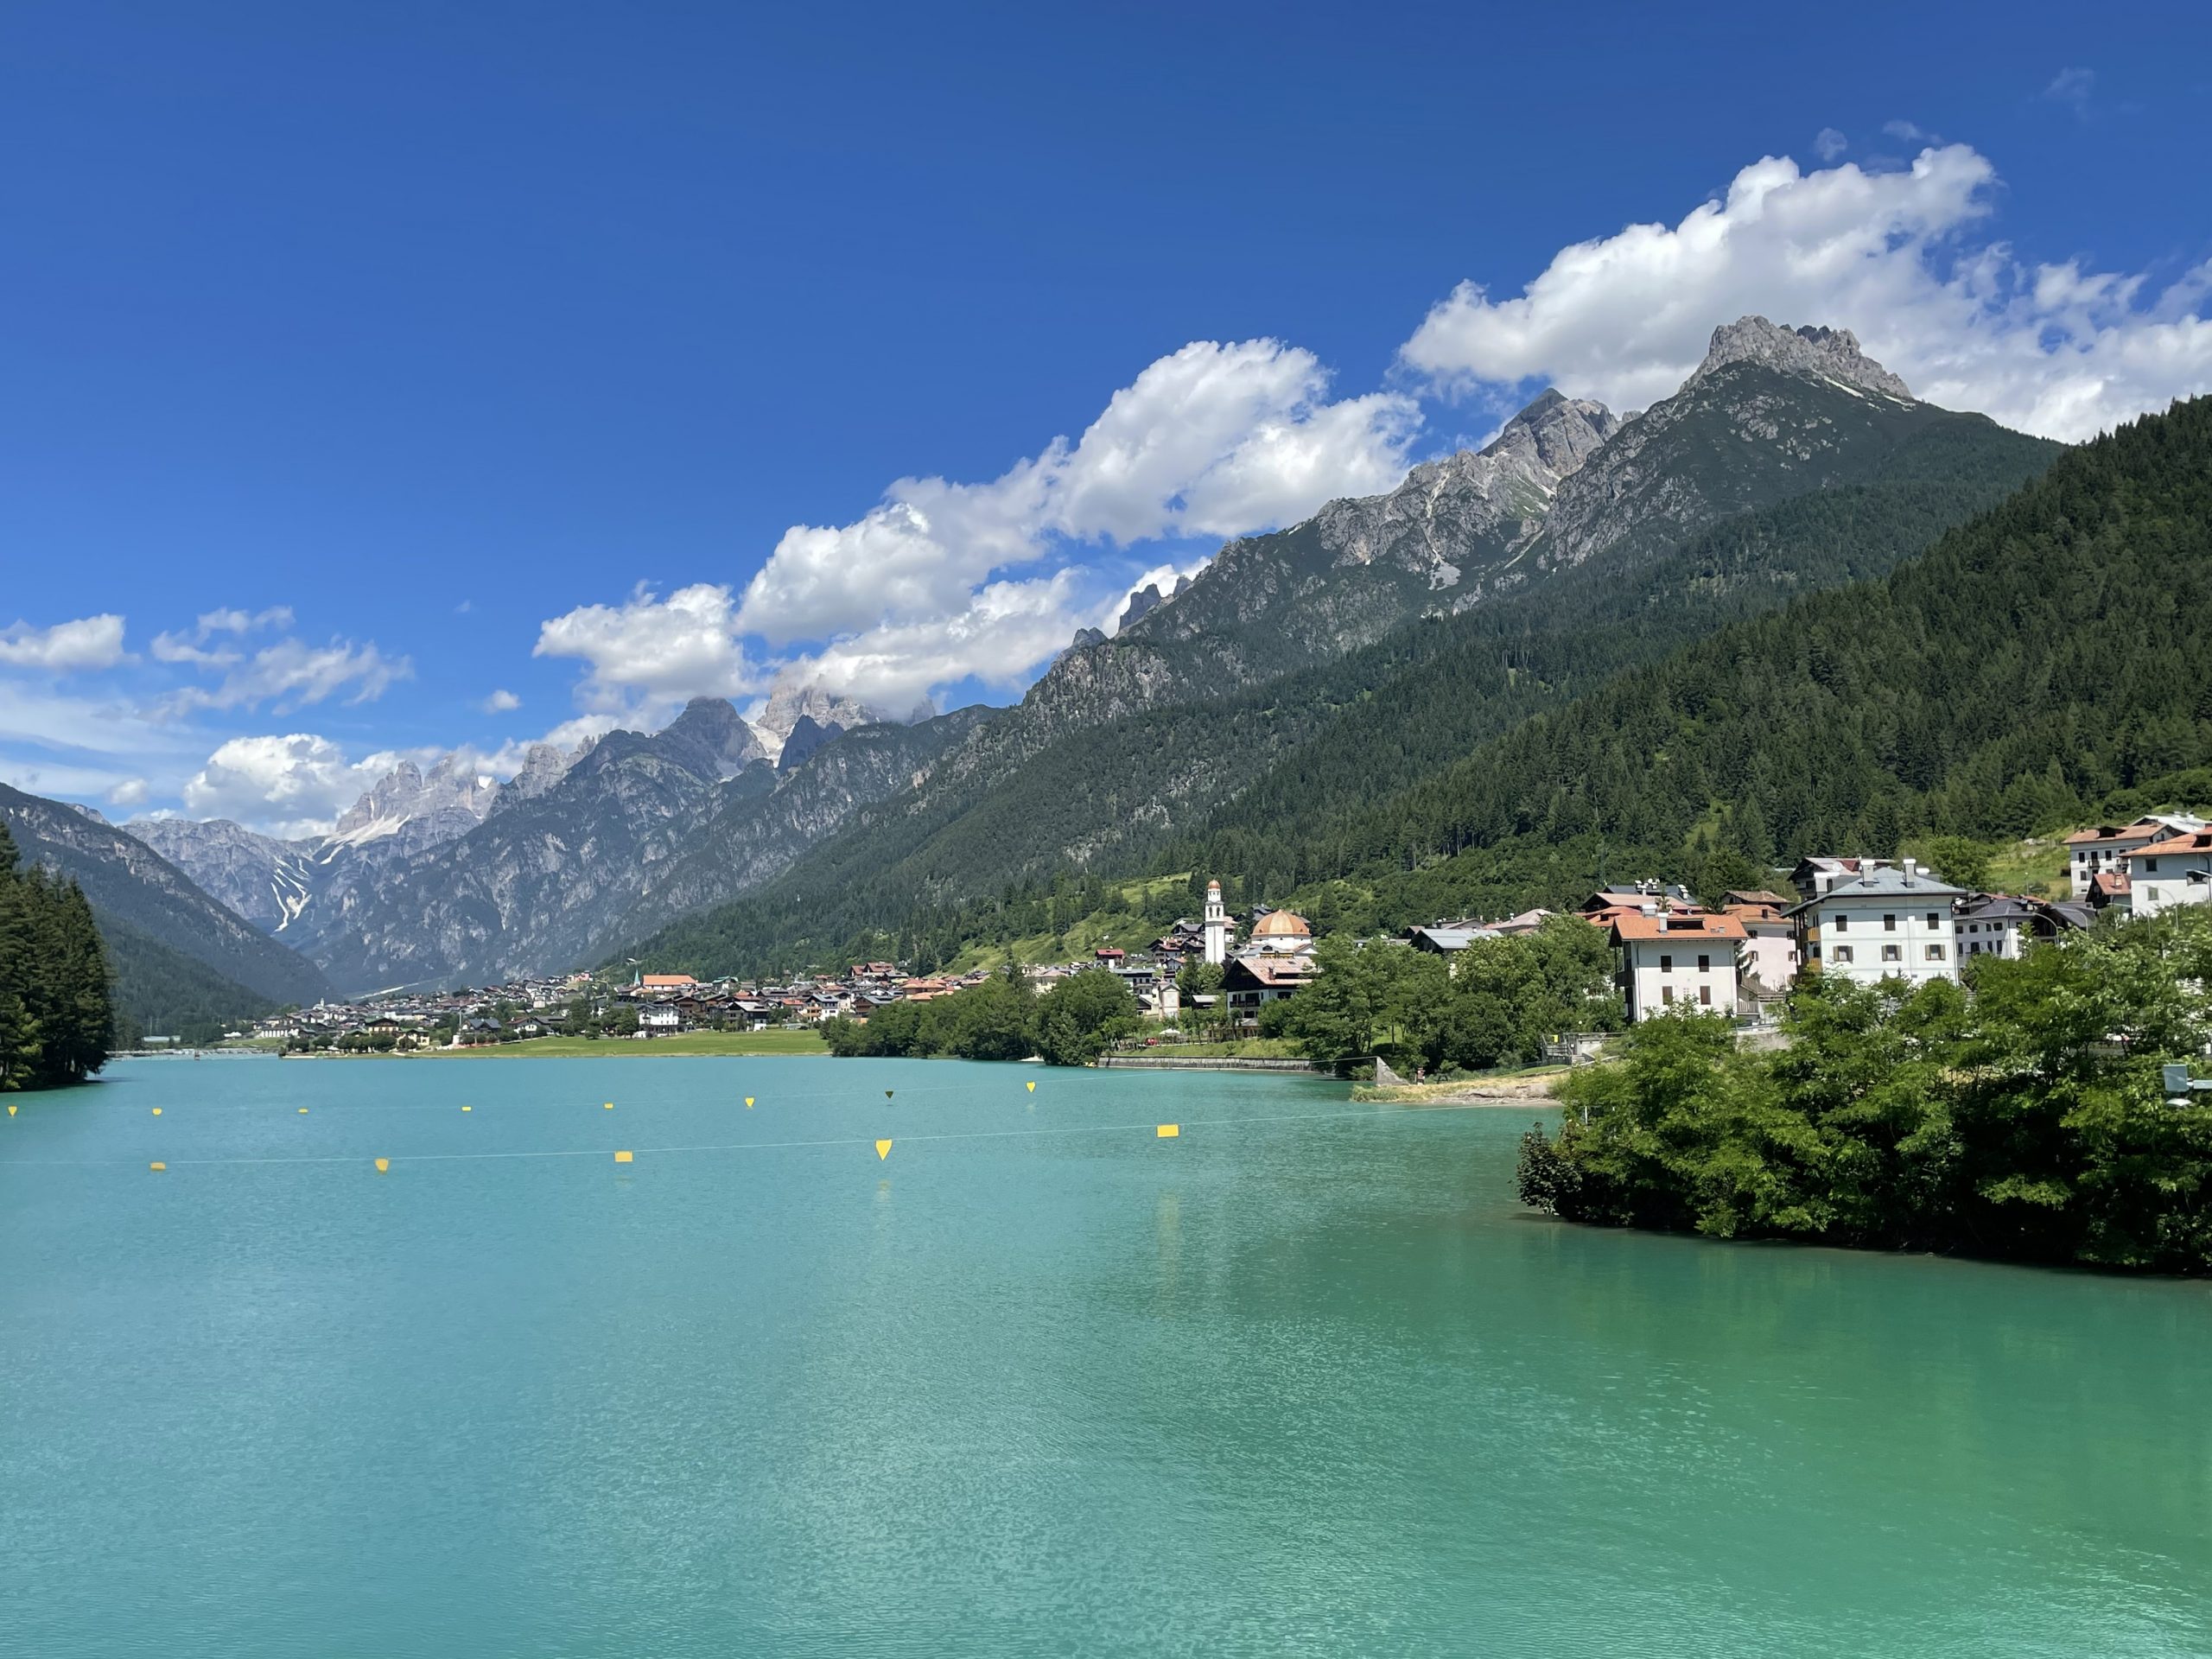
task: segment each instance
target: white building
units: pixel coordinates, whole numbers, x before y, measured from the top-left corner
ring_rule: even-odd
[[[1230,926],[1218,880],[1209,880],[1203,916],[1204,957],[1207,963],[1219,966],[1227,961],[1229,945]]]
[[[1853,878],[1836,880],[1818,895],[1790,910],[1800,929],[1801,955],[1805,969],[1871,984],[1897,977],[1916,986],[1938,979],[1957,982],[1958,973],[1952,907],[1965,893],[1919,868],[1916,860],[1907,858],[1898,868],[1874,868]]]
[[[2204,904],[2212,899],[2212,830],[2202,829],[2151,842],[2125,855],[2132,915],[2152,916],[2179,906]]]
[[[2090,896],[2092,882],[2098,874],[2110,872],[2125,873],[2128,856],[2158,842],[2208,829],[2207,821],[2187,814],[2145,815],[2124,826],[2104,825],[2066,837],[2072,896],[2078,899]]]
[[[2003,895],[1985,895],[1961,905],[1954,917],[1954,931],[1956,955],[1963,961],[1986,955],[2015,961],[2036,938],[2039,913],[2035,907],[2017,898]]]
[[[1712,1013],[1734,1016],[1738,995],[1737,957],[1747,938],[1744,924],[1732,917],[1702,912],[1654,912],[1616,916],[1608,935],[1616,952],[1617,977],[1632,1022],[1676,1012]]]

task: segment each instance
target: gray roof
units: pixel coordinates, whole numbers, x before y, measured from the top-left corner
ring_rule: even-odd
[[[2040,913],[2040,907],[2019,898],[2003,894],[1988,894],[1965,906],[1958,912],[1961,920],[1995,921],[2031,920]]]
[[[1789,913],[1793,915],[1827,901],[1880,899],[1904,900],[1950,899],[1966,896],[1966,890],[1945,883],[1923,870],[1909,877],[1903,869],[1885,868],[1868,872],[1854,878],[1836,882],[1827,893],[1793,907]]]
[[[1464,949],[1478,940],[1493,939],[1500,937],[1494,930],[1429,926],[1408,929],[1409,937],[1417,936],[1427,939],[1440,950],[1453,951]]]

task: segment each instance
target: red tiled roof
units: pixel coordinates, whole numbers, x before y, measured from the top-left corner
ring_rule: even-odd
[[[1736,917],[1704,914],[1684,915],[1680,912],[1659,915],[1626,914],[1613,918],[1611,928],[1617,942],[1713,939],[1739,939],[1748,937],[1742,921]]]
[[[2185,854],[2212,849],[2212,830],[2203,830],[2179,836],[2152,842],[2131,853],[2129,858],[2146,856]]]

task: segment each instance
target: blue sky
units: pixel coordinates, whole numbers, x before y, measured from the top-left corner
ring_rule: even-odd
[[[0,779],[110,810],[180,810],[296,830],[327,818],[391,753],[470,745],[504,765],[521,741],[660,719],[695,691],[756,702],[776,680],[818,678],[889,709],[1014,696],[1075,626],[1109,617],[1131,582],[1483,435],[1544,383],[1633,409],[1672,388],[1713,326],[1745,311],[1848,326],[1926,396],[2069,438],[2212,383],[2212,192],[2200,163],[2212,100],[2212,16],[2204,7],[1852,7],[1804,23],[1767,7],[1664,9],[836,7],[29,3],[0,18]]]

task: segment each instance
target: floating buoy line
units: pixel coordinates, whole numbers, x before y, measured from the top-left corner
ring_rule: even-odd
[[[387,1173],[396,1165],[587,1158],[631,1165],[641,1158],[873,1147],[880,1161],[887,1160],[894,1139],[854,1135],[794,1140],[705,1143],[617,1149],[607,1147],[429,1153],[380,1155],[366,1160],[360,1154],[296,1154],[172,1159],[150,1164],[153,1171],[201,1167],[372,1164],[378,1173]],[[1180,1140],[1186,1128],[1196,1132],[1359,1119],[1405,1121],[1455,1111],[1495,1109],[1492,1102],[1442,1103],[1414,1109],[1379,1106],[1316,1113],[1272,1114],[1175,1122],[1154,1122],[901,1134],[897,1142],[931,1143],[1121,1134]],[[136,1165],[137,1159],[0,1160],[0,1167],[103,1167]]]

